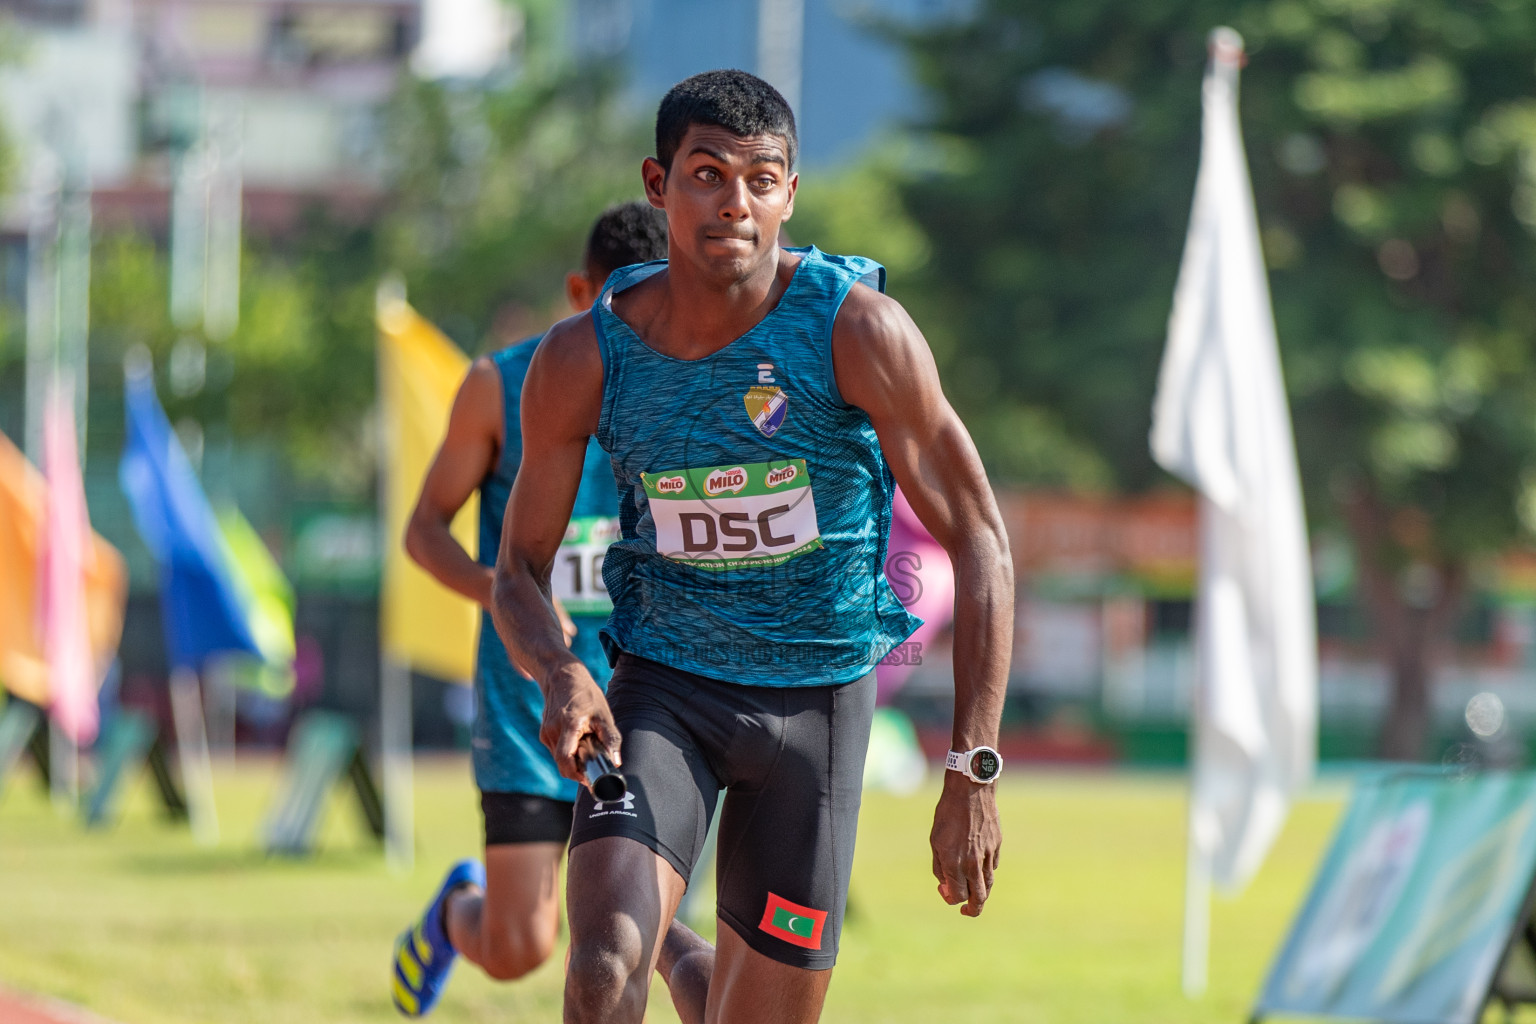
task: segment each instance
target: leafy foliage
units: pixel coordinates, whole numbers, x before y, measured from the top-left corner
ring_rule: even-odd
[[[941,302],[964,312],[950,359],[965,407],[996,466],[1015,431],[999,421],[1021,409],[1055,409],[1068,435],[1101,455],[1121,486],[1140,488],[1157,480],[1145,443],[1150,405],[1197,166],[1206,33],[1228,19],[1246,36],[1251,60],[1242,82],[1243,121],[1304,473],[1315,513],[1329,514],[1334,497],[1361,489],[1418,529],[1395,530],[1397,558],[1454,559],[1501,547],[1536,524],[1536,374],[1531,344],[1536,308],[1528,283],[1536,266],[1536,113],[1530,59],[1536,43],[1536,5],[1517,0],[1265,0],[1239,9],[1203,0],[1095,0],[1067,5],[1025,0],[983,0],[972,20],[909,37],[913,58],[933,101],[921,130],[933,160],[903,183],[903,200],[933,246],[923,277]]]
[[[392,111],[398,139],[398,203],[382,230],[385,257],[405,275],[411,298],[426,315],[472,351],[486,340],[501,345],[539,330],[565,311],[560,301],[564,273],[579,266],[587,232],[594,217],[611,203],[640,197],[639,164],[648,149],[643,118],[619,105],[614,76],[589,69],[580,73],[565,69],[506,90],[478,91],[414,81],[405,86]]]
[[[814,244],[826,251],[865,255],[880,261],[888,270],[887,291],[907,307],[925,334],[949,386],[950,397],[965,416],[994,477],[1017,479],[1083,490],[1103,490],[1113,476],[1104,459],[1086,443],[1068,436],[1055,412],[999,397],[988,359],[976,353],[970,317],[974,304],[963,290],[950,291],[934,285],[929,269],[933,252],[929,237],[905,210],[898,185],[904,168],[922,158],[910,147],[895,141],[880,147],[859,164],[835,174],[802,176],[788,232],[794,244]]]
[[[168,310],[168,270],[165,252],[152,239],[133,233],[115,233],[98,241],[93,255],[92,306],[92,361],[116,365],[136,345],[147,347],[161,372],[161,395],[173,420],[187,415],[203,423],[226,424],[234,438],[280,444],[292,468],[337,494],[367,493],[373,468],[363,416],[373,399],[373,295],[378,276],[369,231],[328,225],[308,230],[284,248],[261,242],[247,243],[242,264],[241,320],[228,341],[207,345],[203,386],[182,392],[175,385],[182,336],[171,323]]]
[[[580,74],[534,63],[513,80],[470,87],[405,80],[386,114],[391,143],[392,191],[380,217],[363,225],[335,220],[317,208],[299,230],[280,237],[248,239],[242,264],[241,323],[229,341],[208,347],[206,387],[185,395],[163,387],[169,414],[227,424],[236,440],[276,442],[300,478],[322,493],[361,499],[371,494],[374,454],[369,412],[374,399],[374,295],[380,279],[391,273],[403,278],[412,301],[471,353],[541,330],[560,313],[563,275],[578,266],[588,224],[607,204],[638,194],[638,165],[645,146],[632,115],[618,104],[612,76]],[[118,233],[97,240],[94,257],[92,297],[93,360],[118,360],[135,344],[145,345],[172,378],[179,337],[167,313],[168,261],[164,247],[142,234]]]

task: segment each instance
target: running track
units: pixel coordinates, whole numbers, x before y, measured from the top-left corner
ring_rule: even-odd
[[[112,1024],[102,1018],[60,1002],[24,997],[0,987],[0,1024]]]

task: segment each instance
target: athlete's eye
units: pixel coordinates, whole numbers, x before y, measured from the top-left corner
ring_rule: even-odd
[[[709,167],[700,169],[697,173],[698,177],[707,182],[716,182],[720,180],[720,174],[716,169]]]

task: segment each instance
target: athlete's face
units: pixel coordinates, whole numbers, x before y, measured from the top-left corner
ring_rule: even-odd
[[[739,136],[719,126],[694,124],[685,135],[669,170],[648,158],[643,171],[647,193],[652,205],[667,211],[670,262],[686,261],[703,268],[710,277],[739,280],[770,261],[776,264],[779,227],[791,217],[798,177],[790,172],[786,141],[777,135]]]

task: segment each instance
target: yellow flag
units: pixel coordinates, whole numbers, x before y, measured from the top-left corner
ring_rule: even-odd
[[[379,383],[382,417],[384,551],[380,624],[381,642],[385,655],[418,671],[449,681],[469,683],[473,672],[479,612],[475,604],[443,586],[408,558],[403,547],[404,532],[427,470],[445,434],[452,401],[469,368],[469,360],[457,347],[402,299],[381,301],[377,314],[379,333]],[[452,533],[473,557],[476,551],[478,496],[472,496],[453,521]]]
[[[5,436],[0,433],[0,684],[17,696],[42,706],[48,703],[48,684],[37,605],[37,575],[46,483],[40,474]],[[90,639],[99,681],[121,638],[126,593],[126,570],[119,552],[96,534],[86,561],[86,603]]]

